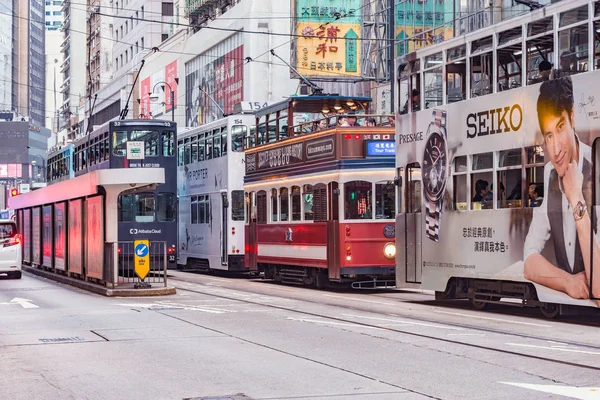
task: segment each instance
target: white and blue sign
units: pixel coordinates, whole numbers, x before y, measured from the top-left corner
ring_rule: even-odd
[[[135,252],[136,256],[141,257],[145,257],[148,255],[149,251],[149,246],[144,243],[139,243],[135,248]]]
[[[395,156],[396,152],[395,141],[366,141],[366,157],[373,156]]]

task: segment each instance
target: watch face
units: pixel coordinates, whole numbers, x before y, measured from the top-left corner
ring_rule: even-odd
[[[425,147],[423,166],[423,176],[424,192],[430,201],[435,201],[439,199],[445,187],[447,163],[446,143],[439,132],[433,132],[428,138]]]

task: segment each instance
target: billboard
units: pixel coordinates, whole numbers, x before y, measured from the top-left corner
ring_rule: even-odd
[[[43,233],[42,238],[43,260],[43,266],[49,268],[53,267],[52,263],[53,243],[53,214],[52,206],[48,205],[43,207]]]
[[[362,74],[361,55],[362,21],[362,9],[361,0],[331,0],[326,7],[321,0],[292,0],[294,20],[292,27],[293,40],[291,61],[295,69],[304,76],[314,80],[329,80],[333,78],[338,78],[354,80],[360,79]],[[295,73],[291,73],[293,77],[297,77]]]
[[[152,89],[150,85],[150,76],[141,81],[140,88],[140,118],[145,119],[151,118],[150,113],[151,108],[150,101],[150,92]]]
[[[65,209],[66,203],[55,203],[54,210],[54,267],[59,270],[65,270],[65,248],[66,240],[65,242],[66,230],[66,218]]]
[[[223,41],[185,64],[186,88],[186,126],[193,127],[222,118],[222,108],[226,114],[232,114],[234,110],[234,105],[243,101],[244,87],[244,50],[241,34],[236,34]]]
[[[98,279],[103,279],[104,245],[104,227],[103,196],[97,196],[85,199],[86,233],[85,237],[86,257],[86,276]]]
[[[167,65],[164,70],[160,70],[142,80],[140,84],[140,119],[148,119],[161,113],[165,113],[172,110],[171,99],[171,91],[168,86],[172,87],[174,98],[174,106],[177,107],[177,59]],[[153,103],[150,100],[150,95],[153,90],[158,96],[158,100]],[[169,86],[163,84],[165,81]]]
[[[599,306],[590,296],[600,297],[600,264],[592,253],[600,248],[600,198],[597,186],[600,161],[600,105],[594,102],[594,93],[600,89],[600,71],[566,77],[400,116],[397,121],[396,166],[407,170],[405,189],[418,206],[404,214],[418,216],[422,230],[421,249],[412,249],[421,261],[413,265],[422,266],[422,281],[425,289],[444,291],[450,277],[493,279],[515,282],[531,282],[541,302],[594,306]],[[403,258],[404,243],[414,243],[411,238],[398,237],[399,253]],[[402,216],[397,219],[397,232],[405,232]],[[410,178],[416,165],[418,178]],[[403,280],[406,274],[398,273],[398,279]]]
[[[176,83],[177,75],[177,59],[169,64],[165,68],[165,82],[170,86],[165,86],[164,96],[165,108],[165,112],[171,111],[177,104],[177,81]],[[174,104],[171,104],[171,90],[172,88]]]
[[[81,199],[69,201],[68,210],[68,245],[69,249],[68,256],[68,260],[69,272],[80,274],[83,274],[83,252],[82,248],[83,240],[83,226],[82,203]]]
[[[397,57],[418,49],[449,39],[453,37],[454,2],[450,0],[420,0],[418,1],[404,1],[400,2],[395,5],[395,22],[396,30],[395,34],[397,41]]]
[[[38,266],[42,266],[41,240],[41,211],[40,207],[34,207],[32,210],[32,217],[31,221],[32,225],[32,264]]]

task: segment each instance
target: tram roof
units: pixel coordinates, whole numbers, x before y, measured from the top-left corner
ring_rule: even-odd
[[[292,102],[294,107],[295,112],[320,112],[324,106],[328,106],[332,108],[341,103],[350,101],[362,103],[372,103],[372,97],[349,96],[329,95],[310,95],[308,96],[292,96],[287,99],[270,105],[255,112],[257,118],[285,108]]]

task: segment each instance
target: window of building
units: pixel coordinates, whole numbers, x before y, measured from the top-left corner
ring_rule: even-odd
[[[61,11],[53,11],[53,15],[55,16],[59,16],[61,15]]]
[[[289,193],[287,188],[281,188],[280,191],[280,210],[281,208],[280,214],[281,218],[279,219],[282,221],[288,221],[289,219]]]
[[[278,203],[279,197],[277,189],[272,189],[271,192],[271,214],[272,218],[270,219],[274,222],[278,222]]]
[[[158,204],[157,217],[158,222],[170,222],[175,221],[176,215],[176,201],[174,193],[161,193],[157,195]]]
[[[142,19],[146,18],[144,16],[144,6],[142,6],[141,9],[141,17]]]
[[[162,16],[173,16],[174,14],[174,10],[173,3],[169,2],[162,2]]]
[[[395,185],[391,182],[381,182],[375,184],[375,204],[376,208],[375,219],[395,219],[395,198],[396,192]]]
[[[292,186],[291,191],[291,199],[292,217],[292,221],[299,221],[302,219],[301,208],[301,192],[299,186]]]
[[[352,181],[344,184],[344,207],[345,219],[372,219],[372,183],[365,181]]]
[[[51,14],[51,12],[50,11],[46,11],[45,14],[46,16],[50,16]]]
[[[231,193],[232,201],[231,200],[232,221],[244,221],[244,190],[233,190]]]
[[[143,51],[145,48],[144,41],[144,37],[142,37],[141,40],[141,47]]]

